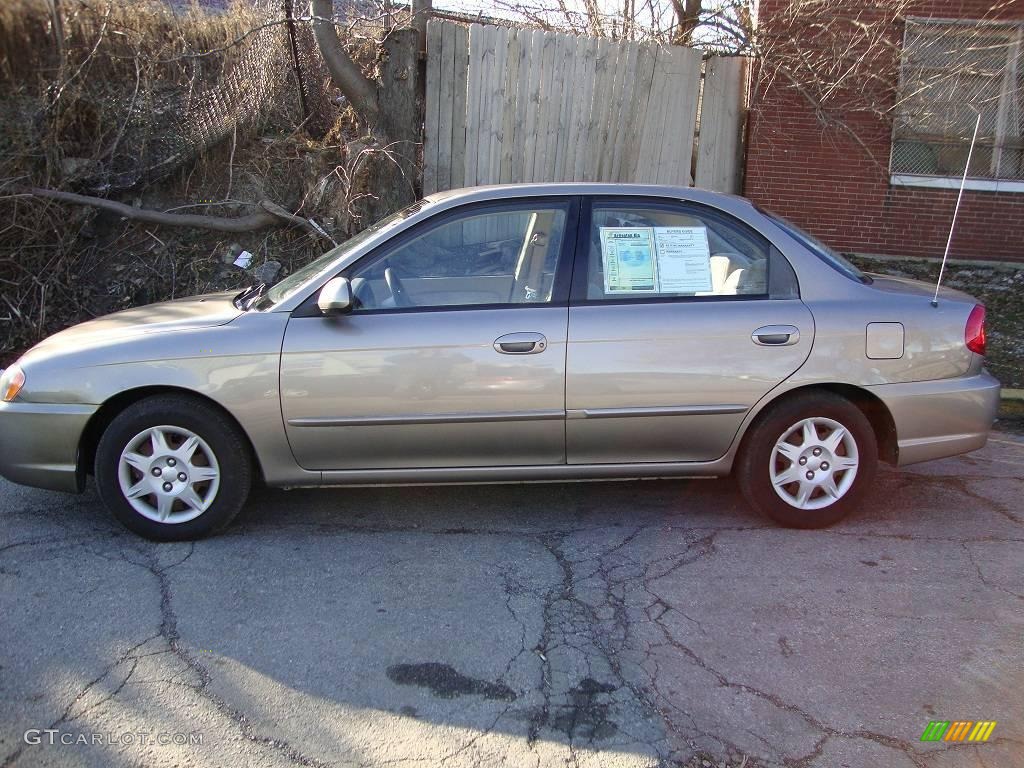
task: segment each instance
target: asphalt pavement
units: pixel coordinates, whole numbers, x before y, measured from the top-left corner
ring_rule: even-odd
[[[884,468],[863,512],[827,531],[782,530],[749,512],[729,480],[256,492],[243,516],[223,535],[193,544],[150,544],[122,530],[104,511],[94,491],[76,497],[0,484],[0,765],[35,766],[567,766],[741,765],[809,768],[1024,767],[1024,439],[997,433],[982,452],[898,471]],[[987,743],[919,740],[930,721],[997,721]]]

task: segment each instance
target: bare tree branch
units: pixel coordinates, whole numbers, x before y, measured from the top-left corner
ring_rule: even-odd
[[[196,228],[228,233],[245,233],[273,227],[288,226],[297,226],[319,237],[325,236],[306,219],[290,213],[279,205],[266,199],[257,204],[260,210],[249,215],[235,218],[195,214],[178,214],[134,207],[113,200],[44,188],[30,188],[27,193],[33,196],[109,211],[129,220],[163,226]]]

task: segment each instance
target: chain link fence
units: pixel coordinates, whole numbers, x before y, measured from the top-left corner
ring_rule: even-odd
[[[200,157],[208,148],[277,116],[319,138],[331,127],[335,111],[325,84],[328,78],[308,22],[308,4],[299,0],[255,0],[225,4],[225,8],[141,0],[103,0],[88,4],[59,0],[9,0],[11,5],[0,10],[0,90],[0,107],[19,124],[6,127],[0,140],[26,156],[37,154],[51,160],[44,174],[49,184],[68,185],[91,194],[108,195],[158,181]]]
[[[201,156],[205,151],[230,137],[252,129],[275,109],[295,112],[296,95],[301,108],[300,120],[307,131],[321,137],[332,125],[331,105],[324,85],[327,75],[308,24],[291,0],[255,0],[248,11],[247,28],[218,50],[186,52],[168,58],[162,63],[180,69],[179,87],[171,90],[159,81],[112,108],[124,118],[124,137],[107,163],[99,163],[87,185],[100,194],[157,181]]]

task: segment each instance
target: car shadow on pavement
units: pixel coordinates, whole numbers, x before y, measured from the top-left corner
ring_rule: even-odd
[[[730,481],[677,480],[649,480],[617,482],[332,488],[292,490],[256,489],[235,527],[244,532],[268,525],[343,526],[378,528],[420,528],[453,532],[492,529],[536,531],[627,523],[639,514],[680,515],[691,525],[763,525],[763,520],[748,508]]]

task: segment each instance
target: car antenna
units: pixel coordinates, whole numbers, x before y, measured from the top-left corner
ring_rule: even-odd
[[[981,113],[975,109],[977,115],[975,127],[966,162],[952,219],[950,230],[941,264],[934,295],[931,303],[932,307],[938,307],[938,296],[948,257],[958,214],[975,145],[980,125]]]

